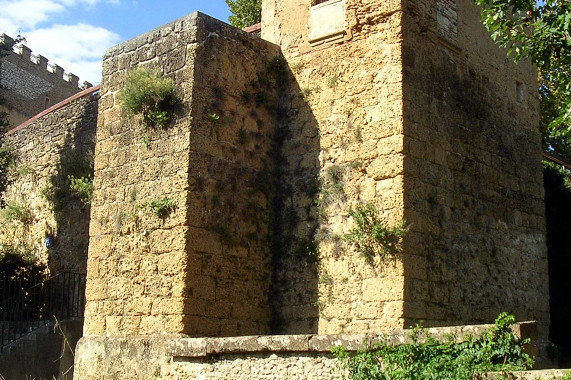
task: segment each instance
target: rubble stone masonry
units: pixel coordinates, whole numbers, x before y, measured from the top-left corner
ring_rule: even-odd
[[[268,233],[269,217],[269,174],[271,161],[267,159],[271,145],[274,122],[276,95],[269,83],[268,67],[279,52],[277,47],[199,13],[195,13],[109,50],[104,59],[95,159],[95,187],[91,218],[85,330],[86,336],[109,335],[188,334],[192,336],[228,336],[267,333],[270,317],[268,302],[270,278]],[[137,67],[173,79],[180,102],[173,124],[164,129],[145,128],[139,118],[125,115],[118,97],[127,73]],[[169,215],[161,219],[144,205],[165,199],[173,200],[176,209]]]
[[[83,165],[88,168],[93,155],[97,119],[98,95],[95,91],[87,90],[85,94],[22,127],[10,131],[6,136],[6,142],[14,152],[15,162],[10,171],[11,183],[5,195],[6,201],[15,207],[19,207],[26,218],[12,219],[0,218],[0,246],[13,247],[19,251],[31,253],[46,264],[52,274],[62,271],[85,273],[86,269],[89,234],[89,206],[73,195],[67,185],[67,176],[71,166]]]
[[[501,311],[513,312],[518,319],[538,319],[542,338],[546,338],[549,318],[547,268],[536,75],[530,63],[515,65],[505,58],[505,51],[496,48],[481,24],[477,7],[469,1],[345,1],[346,31],[339,33],[339,0],[332,0],[319,4],[321,15],[329,5],[332,13],[331,38],[321,23],[318,27],[323,38],[314,39],[310,2],[291,0],[264,0],[262,37],[280,45],[301,91],[290,91],[292,138],[283,145],[288,164],[284,181],[292,191],[284,203],[292,206],[297,222],[294,235],[314,241],[319,251],[319,264],[283,259],[277,275],[276,310],[283,333],[324,333],[356,332],[409,326],[423,319],[427,325],[461,324],[490,321]],[[402,253],[393,259],[369,264],[342,239],[353,223],[347,210],[372,201],[389,226],[405,220],[409,230],[402,242]],[[305,178],[320,177],[320,195],[308,196]]]

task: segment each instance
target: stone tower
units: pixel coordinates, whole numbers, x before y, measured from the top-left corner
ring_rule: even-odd
[[[94,192],[91,213],[85,332],[77,362],[85,369],[94,361],[107,368],[106,355],[128,360],[131,348],[139,354],[150,348],[137,338],[195,336],[223,337],[240,335],[366,333],[407,327],[421,320],[428,326],[490,322],[503,310],[514,314],[520,320],[537,319],[542,337],[546,337],[549,318],[545,230],[535,70],[528,64],[512,65],[492,43],[480,23],[478,9],[468,0],[332,0],[311,4],[310,0],[264,0],[262,34],[264,41],[196,12],[109,50],[104,60],[96,142]],[[121,92],[129,71],[139,67],[173,80],[180,100],[172,125],[165,129],[144,129],[138,117],[129,117],[121,108]],[[346,237],[358,226],[355,211],[365,208],[388,228],[404,224],[407,229],[398,248],[385,255],[364,255],[360,245]],[[169,203],[168,213],[156,213],[156,208]]]
[[[290,205],[299,223],[295,233],[314,242],[319,251],[319,262],[314,268],[296,261],[284,260],[275,278],[281,281],[274,309],[284,331],[292,333],[311,332],[325,333],[374,331],[409,326],[421,320],[428,326],[489,322],[503,310],[514,314],[519,320],[538,319],[541,337],[546,338],[549,319],[547,267],[536,73],[530,63],[512,64],[490,39],[480,22],[479,10],[470,0],[325,0],[263,0],[262,37],[280,46],[302,95],[291,99],[292,137],[282,146],[287,165],[285,181],[293,192],[282,204]],[[375,260],[370,264],[342,239],[354,223],[347,211],[362,203],[372,203],[389,226],[404,221],[409,229],[402,241],[402,251],[391,260]],[[316,207],[308,207],[306,180],[316,173],[321,181]]]
[[[536,73],[527,62],[515,66],[495,47],[480,23],[478,10],[470,0],[327,0],[263,0],[262,40],[196,12],[109,50],[104,60],[95,154],[94,192],[91,215],[85,324],[76,359],[79,378],[96,378],[102,374],[146,374],[184,367],[189,371],[210,353],[222,353],[221,343],[243,353],[281,348],[279,336],[204,340],[183,337],[232,337],[248,335],[366,333],[405,328],[423,319],[425,326],[488,323],[504,310],[523,320],[538,320],[540,337],[546,339],[549,320],[547,267]],[[181,103],[167,129],[144,129],[139,118],[127,116],[121,107],[121,92],[129,71],[139,67],[173,80]],[[406,231],[399,244],[386,255],[363,254],[363,240],[348,239],[352,231],[368,240],[371,232],[356,229],[360,208],[388,229],[404,224]],[[333,344],[335,338],[304,336],[282,338],[308,348],[313,340]],[[152,211],[168,202],[171,206],[166,214]],[[220,378],[233,378],[222,371]]]

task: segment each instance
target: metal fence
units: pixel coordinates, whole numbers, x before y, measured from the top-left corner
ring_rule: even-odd
[[[49,323],[54,316],[59,320],[74,318],[83,318],[85,303],[85,274],[62,272],[42,282],[35,280],[8,277],[0,278],[0,353],[8,345],[18,339]]]

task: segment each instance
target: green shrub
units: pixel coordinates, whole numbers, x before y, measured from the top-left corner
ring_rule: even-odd
[[[348,370],[351,380],[374,380],[381,379],[402,380],[423,379],[446,380],[472,380],[474,374],[495,371],[514,371],[527,369],[533,364],[533,360],[524,352],[522,346],[529,341],[521,341],[513,332],[510,327],[515,321],[514,317],[503,312],[497,318],[494,326],[479,337],[470,337],[461,343],[454,343],[452,336],[445,342],[439,341],[427,334],[425,330],[419,327],[414,328],[411,333],[412,343],[394,346],[383,343],[376,345],[370,349],[362,350],[352,355],[341,347],[334,348],[333,352]]]
[[[0,279],[5,278],[9,281],[17,280],[22,281],[23,285],[30,284],[30,287],[36,279],[41,280],[47,275],[47,267],[42,263],[30,252],[21,252],[21,250],[11,247],[2,247],[0,250]],[[2,282],[0,280],[0,286],[2,286]]]
[[[90,204],[93,196],[93,177],[82,177],[78,178],[71,176],[67,176],[70,184],[70,188],[79,198],[85,205]]]
[[[76,149],[65,149],[60,157],[60,161],[56,168],[58,172],[50,177],[50,184],[43,188],[41,193],[53,208],[54,211],[60,211],[72,202],[78,200],[85,205],[90,205],[93,194],[93,188],[94,166],[93,157]]]
[[[405,223],[403,222],[396,226],[391,228],[386,226],[379,216],[376,208],[372,203],[367,203],[349,211],[349,215],[353,218],[355,225],[343,238],[348,242],[354,245],[361,254],[371,263],[374,256],[379,255],[382,257],[398,253],[398,245],[406,232]]]
[[[0,130],[0,207],[4,205],[5,203],[3,198],[3,194],[6,190],[8,186],[9,182],[9,167],[14,163],[13,150],[8,144],[4,143],[2,138],[3,136],[1,128]]]
[[[142,115],[144,123],[148,126],[153,127],[165,127],[169,125],[171,121],[174,108],[178,102],[175,92],[174,82],[170,79],[164,78],[140,68],[130,72],[127,76],[125,86],[120,95],[120,99],[123,107],[129,115],[133,115],[138,114]]]
[[[174,200],[171,198],[166,197],[159,200],[149,201],[144,203],[139,206],[142,208],[147,209],[159,218],[164,219],[168,217],[175,210],[176,206]]]
[[[29,225],[33,222],[34,218],[33,214],[28,205],[22,203],[14,202],[8,202],[4,208],[0,209],[0,215],[4,220],[8,222],[13,221],[18,221],[25,225]]]

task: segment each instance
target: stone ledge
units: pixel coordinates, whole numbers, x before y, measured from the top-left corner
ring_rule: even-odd
[[[325,335],[286,335],[252,336],[217,338],[180,338],[169,340],[166,344],[166,355],[176,357],[204,357],[208,355],[271,352],[314,352],[319,353],[330,352],[332,347],[343,345],[348,351],[353,351],[382,342],[386,342],[391,345],[411,343],[410,330],[396,330],[391,332],[374,334],[347,334]],[[468,336],[478,336],[494,325],[488,324],[486,325],[476,325],[430,328],[425,329],[428,335],[437,339],[447,339],[451,337],[458,343],[463,341]],[[514,325],[512,329],[517,336],[522,339],[528,338],[533,340],[537,339],[537,326],[535,322],[522,322]],[[536,354],[532,350],[531,354]]]
[[[556,370],[553,369],[549,370],[522,371],[503,373],[498,372],[482,374],[475,379],[480,380],[497,380],[501,379],[526,380],[548,380],[559,379],[568,374],[570,370],[566,369],[558,369]]]

